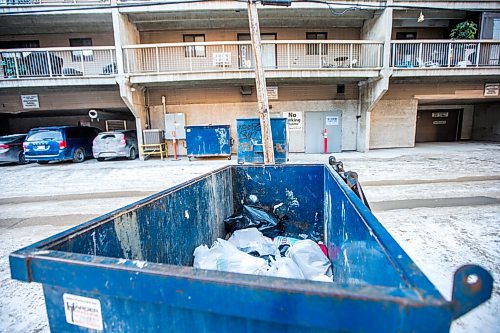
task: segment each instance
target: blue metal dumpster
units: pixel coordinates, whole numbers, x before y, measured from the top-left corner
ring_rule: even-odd
[[[345,332],[447,332],[452,321],[488,299],[492,289],[492,277],[487,271],[476,265],[463,266],[455,273],[452,302],[446,301],[371,213],[330,167],[323,165],[282,165],[269,166],[227,166],[87,222],[11,254],[9,259],[12,277],[17,280],[42,282],[51,332],[86,332],[90,329],[114,332]],[[288,214],[285,232],[300,233],[325,242],[334,270],[334,283],[329,283],[193,269],[193,251],[200,244],[211,244],[216,238],[225,236],[223,220],[244,204],[251,204],[269,208],[278,205]]]
[[[237,153],[238,155],[238,163],[242,164],[246,162],[251,163],[264,163],[264,160],[260,119],[256,118],[249,119],[236,119],[237,125],[238,147]],[[271,132],[273,141],[275,158],[275,163],[286,163],[288,159],[288,151],[287,118],[271,118]]]
[[[205,157],[222,156],[231,159],[231,148],[230,125],[200,125],[196,126],[192,126],[185,126],[187,155],[190,161],[192,157]]]

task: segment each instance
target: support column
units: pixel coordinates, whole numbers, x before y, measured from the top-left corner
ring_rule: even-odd
[[[370,126],[371,112],[375,106],[388,90],[389,84],[389,79],[392,74],[392,70],[390,67],[390,55],[393,13],[393,8],[386,8],[380,14],[376,15],[371,19],[365,21],[361,33],[361,39],[383,42],[383,49],[382,66],[379,78],[366,80],[358,83],[359,89],[357,123],[358,127],[357,138],[357,150],[363,152],[368,152],[370,148]],[[393,0],[388,0],[386,4],[391,4]]]
[[[113,8],[112,13],[114,37],[116,53],[116,65],[117,71],[116,80],[120,90],[120,96],[135,117],[138,142],[139,146],[143,144],[143,139],[142,132],[145,127],[146,116],[145,115],[144,94],[143,90],[138,87],[133,89],[130,84],[128,73],[125,72],[124,64],[126,58],[123,46],[128,45],[140,44],[140,35],[136,27],[130,22],[125,14],[120,13],[118,8]],[[139,159],[144,160],[143,154],[139,150]],[[111,5],[116,5],[116,0],[111,0]]]

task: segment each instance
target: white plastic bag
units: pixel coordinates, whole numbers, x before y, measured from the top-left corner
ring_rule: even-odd
[[[272,254],[276,253],[277,248],[274,244],[272,239],[264,236],[257,228],[248,228],[234,231],[234,232],[228,240],[232,244],[242,251],[246,253],[257,252],[260,256]]]
[[[268,270],[269,266],[265,260],[257,257],[254,257],[239,250],[232,244],[225,240],[218,238],[210,249],[204,245],[197,247],[194,252],[194,267],[196,268],[216,270],[230,272],[246,274],[262,274]]]
[[[285,257],[277,257],[276,260],[271,260],[271,267],[265,275],[284,278],[304,279],[304,276],[301,270],[293,260],[289,258]]]
[[[286,256],[292,259],[297,265],[300,268],[306,279],[318,281],[324,281],[333,282],[333,277],[331,263],[327,257],[324,254],[318,245],[313,240],[300,240],[293,244],[287,252]]]

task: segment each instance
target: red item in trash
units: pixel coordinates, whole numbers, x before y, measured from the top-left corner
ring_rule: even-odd
[[[326,246],[321,242],[318,242],[318,245],[322,251],[325,255],[326,256],[328,257],[328,254]]]

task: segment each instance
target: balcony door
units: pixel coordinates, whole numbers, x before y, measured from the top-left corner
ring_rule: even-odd
[[[262,44],[262,59],[264,69],[276,68],[276,44]],[[250,45],[240,45],[239,50],[240,68],[254,68],[255,66],[252,49]],[[265,34],[261,34],[261,40],[276,40],[278,36],[274,33],[269,33]],[[250,34],[238,34],[238,41],[251,41],[251,37]]]

